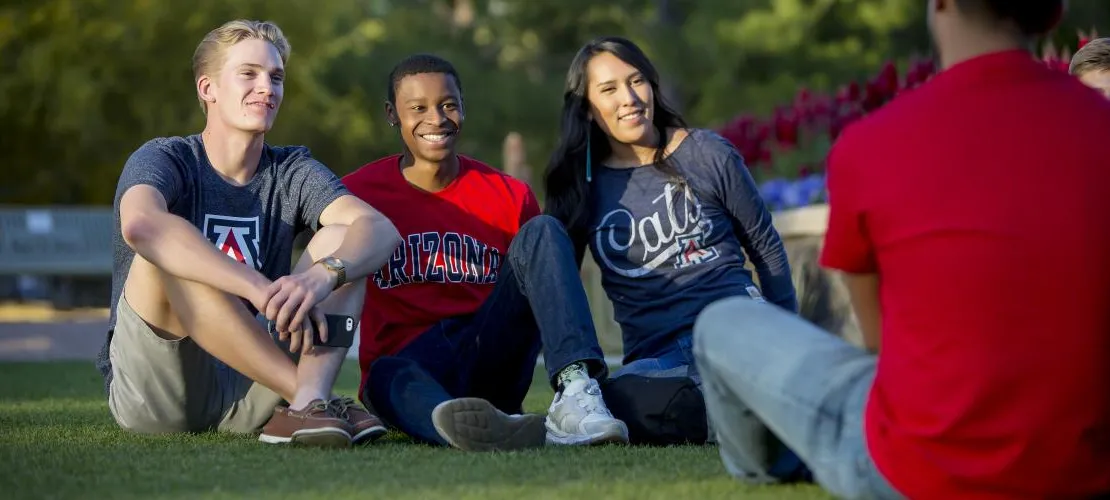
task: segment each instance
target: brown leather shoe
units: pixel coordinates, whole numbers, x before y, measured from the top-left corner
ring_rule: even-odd
[[[263,428],[259,440],[266,443],[277,444],[285,444],[289,443],[323,447],[350,447],[351,439],[346,420],[337,416],[332,405],[325,401],[318,399],[309,404],[301,411],[282,406],[275,407],[273,416]]]
[[[338,417],[345,418],[349,427],[352,443],[356,445],[372,442],[388,433],[386,427],[378,417],[355,402],[353,398],[345,397],[332,399],[331,403]]]

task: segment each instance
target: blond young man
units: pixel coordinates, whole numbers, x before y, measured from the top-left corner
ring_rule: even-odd
[[[1069,68],[1070,74],[1079,78],[1084,84],[1101,92],[1110,99],[1110,38],[1098,38],[1089,42],[1082,48],[1077,51],[1072,58]]]
[[[213,429],[244,433],[259,432],[262,442],[341,446],[370,441],[386,432],[379,420],[349,398],[334,398],[331,391],[362,309],[366,274],[381,267],[401,240],[390,220],[348,192],[338,178],[303,147],[275,147],[264,142],[283,100],[284,68],[291,47],[276,24],[236,19],[206,34],[193,57],[196,91],[207,122],[201,134],[151,139],[132,154],[122,171],[115,196],[115,263],[109,333],[97,365],[105,378],[110,411],[121,428],[142,433],[192,432]],[[317,231],[290,275],[294,237],[305,228]]]

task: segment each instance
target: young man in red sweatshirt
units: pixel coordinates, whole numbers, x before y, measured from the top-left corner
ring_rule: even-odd
[[[750,410],[803,458],[823,487],[843,498],[1072,499],[1110,497],[1110,232],[1105,227],[1110,208],[1110,167],[1105,144],[1110,135],[1110,103],[1071,76],[1045,66],[1028,51],[1029,41],[1050,31],[1062,15],[1062,0],[931,0],[928,19],[943,69],[937,76],[846,129],[827,158],[830,213],[821,263],[842,272],[867,346],[863,350],[778,309],[743,299],[727,299],[704,310],[695,330],[695,350],[724,459],[730,471],[741,475],[747,454],[742,437],[727,425],[733,415]]]
[[[369,281],[360,331],[361,400],[376,409],[384,420],[420,441],[471,450],[512,449],[542,446],[546,443],[571,445],[629,441],[627,426],[607,411],[597,381],[607,374],[571,243],[561,223],[541,214],[536,198],[527,185],[479,161],[456,153],[456,144],[465,116],[461,80],[449,61],[423,53],[401,61],[390,74],[386,109],[388,123],[398,130],[405,150],[366,165],[342,179],[351,192],[364,200],[372,200],[396,224],[404,242]],[[522,402],[529,389],[541,345],[550,382],[557,393],[547,415],[522,415]]]

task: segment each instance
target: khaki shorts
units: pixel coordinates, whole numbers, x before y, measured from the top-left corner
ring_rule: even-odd
[[[188,337],[178,340],[167,340],[156,335],[149,325],[132,310],[122,295],[117,305],[117,320],[109,351],[113,374],[108,401],[112,415],[122,428],[139,433],[163,433],[196,432],[214,429],[239,433],[256,433],[271,418],[275,406],[282,402],[282,398],[271,390],[240,374],[206,352]]]

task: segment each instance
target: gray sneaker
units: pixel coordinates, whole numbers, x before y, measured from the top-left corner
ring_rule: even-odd
[[[505,451],[540,447],[544,446],[546,433],[544,416],[534,414],[510,415],[503,413],[486,400],[478,398],[459,398],[446,401],[436,406],[432,413],[432,422],[438,434],[454,447],[468,451]]]

